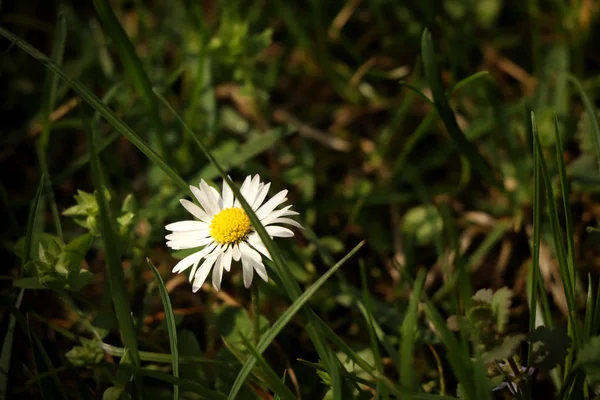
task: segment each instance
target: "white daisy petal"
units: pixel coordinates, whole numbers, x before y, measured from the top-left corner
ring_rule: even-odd
[[[185,220],[165,225],[165,229],[172,231],[192,231],[204,229],[208,229],[208,225],[204,222],[192,220]]]
[[[259,219],[261,220],[266,217],[278,206],[282,203],[286,201],[286,196],[288,192],[287,190],[282,190],[270,199],[257,210],[256,213]]]
[[[210,186],[202,179],[199,186],[202,192],[204,198],[207,203],[207,207],[212,211],[210,211],[213,215],[216,214],[220,211],[219,204],[218,200],[220,196],[216,190]]]
[[[190,201],[185,199],[181,199],[180,202],[184,208],[194,216],[200,220],[206,223],[210,223],[210,218],[199,206],[194,203]]]
[[[277,223],[284,224],[288,224],[301,229],[304,229],[298,222],[289,218],[278,218],[268,223],[268,225],[271,225]]]
[[[219,256],[219,254],[214,254],[216,255],[212,255],[205,260],[195,273],[193,281],[193,286],[192,288],[193,292],[197,292],[201,287],[205,281],[213,266],[216,260]]]
[[[220,289],[223,272],[223,265],[222,263],[224,255],[220,255],[217,259],[212,273],[212,284],[215,289],[215,290],[219,291]]]
[[[254,269],[257,273],[263,280],[263,281],[268,282],[268,276],[267,271],[263,263],[254,261],[253,263],[253,267]]]
[[[242,262],[243,276],[244,284],[246,288],[249,288],[252,282],[253,278],[253,273],[254,269],[252,265],[252,259],[243,253],[242,252],[241,258]]]
[[[261,262],[263,260],[262,259],[259,253],[255,250],[250,247],[247,243],[241,241],[240,245],[240,249],[243,255],[245,254],[253,260],[257,262]]]
[[[238,245],[239,244],[234,244],[232,247],[232,254],[233,260],[238,261],[240,260],[242,254]]]
[[[240,188],[240,193],[241,191],[242,195],[246,192],[247,188],[251,181],[251,177],[249,174],[245,179]],[[234,203],[234,207],[241,207],[241,205],[238,199],[236,198]],[[243,197],[246,198],[246,196]]]
[[[233,249],[229,248],[223,253],[223,261],[222,259],[223,267],[224,269],[229,272],[230,271],[233,254],[232,250]]]
[[[229,208],[233,207],[234,199],[233,191],[232,190],[225,180],[223,180],[222,196],[223,202],[223,208]]]
[[[255,175],[253,179],[251,181],[246,190],[242,194],[248,203],[251,205],[253,204],[256,198],[261,186],[260,179],[258,175]]]
[[[216,243],[213,243],[197,253],[200,257],[195,263],[192,268],[190,272],[189,278],[190,282],[191,282],[194,276],[200,260],[207,256],[209,254],[213,252],[217,245]]]
[[[256,197],[254,202],[251,205],[252,209],[256,211],[261,205],[266,197],[270,188],[271,183],[266,183],[259,191],[259,192]]]
[[[214,216],[219,210],[215,207],[213,207],[211,202],[204,191],[197,187],[190,185],[190,189],[198,201],[209,217]]]
[[[252,240],[252,238],[249,238],[249,243],[254,249],[258,251],[270,260],[272,260],[272,259],[268,250],[258,235],[255,235],[259,238],[256,240]]]
[[[272,211],[272,212],[260,221],[265,225],[269,223],[271,221],[278,218],[285,216],[291,216],[298,215],[298,213],[292,210],[288,210],[293,206],[289,205],[281,209]]]
[[[290,230],[286,228],[278,226],[267,226],[265,228],[268,234],[273,237],[293,237],[294,233]]]
[[[173,273],[177,273],[181,272],[185,270],[191,266],[197,261],[201,259],[202,257],[200,254],[200,252],[196,252],[184,258],[177,263],[172,270]]]
[[[170,233],[165,236],[165,239],[169,240],[173,240],[192,241],[205,238],[210,236],[209,229],[202,229],[204,230],[184,231]]]

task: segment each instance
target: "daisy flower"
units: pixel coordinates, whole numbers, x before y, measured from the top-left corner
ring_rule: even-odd
[[[184,208],[194,216],[197,220],[187,220],[169,224],[165,228],[173,233],[166,235],[168,247],[175,250],[203,247],[200,250],[180,260],[173,269],[173,273],[180,273],[191,267],[189,278],[194,292],[198,291],[205,281],[212,268],[212,284],[216,290],[220,290],[223,271],[230,271],[232,261],[241,261],[245,288],[250,287],[253,277],[254,271],[266,282],[268,278],[267,272],[262,260],[263,256],[271,259],[269,252],[254,229],[248,216],[226,182],[224,180],[221,194],[202,179],[198,187],[189,186],[199,205],[185,199],[179,200]],[[282,190],[265,202],[271,184],[261,182],[259,176],[246,177],[240,189],[241,193],[253,210],[271,237],[291,237],[295,234],[289,229],[279,225],[284,224],[302,228],[299,223],[286,217],[299,214],[291,209],[291,205],[275,210],[286,201],[287,190]]]

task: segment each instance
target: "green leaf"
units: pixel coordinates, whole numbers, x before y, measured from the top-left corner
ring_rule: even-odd
[[[45,289],[47,288],[39,283],[39,279],[36,277],[26,277],[24,278],[19,278],[13,281],[13,286],[25,289]]]
[[[486,364],[507,359],[514,356],[519,348],[521,343],[525,339],[525,335],[519,334],[508,336],[503,338],[499,346],[497,346],[487,351],[481,353],[481,361]]]
[[[497,290],[493,295],[491,302],[491,307],[496,317],[496,324],[498,332],[503,333],[505,327],[508,322],[510,314],[510,307],[512,302],[512,298],[513,294],[511,290],[506,287],[504,287]]]
[[[103,391],[102,400],[119,400],[124,391],[124,387],[112,386]]]
[[[69,272],[78,274],[81,269],[81,265],[93,241],[93,236],[88,233],[76,238],[70,242],[63,248],[62,253],[65,256],[63,260],[64,266]]]
[[[549,371],[564,361],[571,343],[571,339],[563,329],[556,327],[551,329],[542,326],[527,335],[526,340],[532,343],[532,359],[529,365],[544,371]]]
[[[158,287],[165,312],[165,319],[167,326],[172,357],[173,376],[179,377],[179,354],[177,344],[177,328],[175,323],[175,319],[168,291],[161,277],[159,272],[155,267],[148,257],[147,262],[151,269],[158,283]],[[174,385],[174,400],[179,399],[179,387]]]
[[[595,383],[600,382],[600,336],[593,336],[582,348],[578,355],[575,367],[585,370],[590,380]]]

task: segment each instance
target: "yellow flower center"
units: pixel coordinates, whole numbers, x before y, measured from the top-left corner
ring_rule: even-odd
[[[219,244],[228,244],[237,243],[245,239],[251,231],[251,221],[242,208],[228,208],[224,209],[214,216],[209,228],[209,232],[212,238]]]

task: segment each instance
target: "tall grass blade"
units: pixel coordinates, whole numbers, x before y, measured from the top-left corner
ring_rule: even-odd
[[[533,237],[531,250],[532,254],[530,291],[528,294],[528,299],[530,315],[529,322],[529,332],[535,331],[536,325],[536,318],[538,295],[538,290],[544,292],[543,283],[540,278],[540,235],[541,213],[541,197],[540,186],[541,178],[540,164],[539,160],[541,156],[538,147],[534,145],[533,152],[533,179],[534,183],[533,202]],[[529,134],[533,137],[537,135],[537,129],[534,118],[527,118]],[[533,349],[533,343],[529,343],[528,348],[528,362],[530,362]]]
[[[157,281],[162,303],[165,311],[165,317],[169,338],[172,360],[173,376],[179,377],[179,354],[177,344],[177,331],[175,319],[168,291],[161,277],[159,272],[150,260],[151,259],[147,259],[147,262],[151,269]],[[179,400],[179,387],[175,385],[174,388],[174,400]]]
[[[48,371],[54,369],[49,357],[39,339],[33,332],[28,319],[27,320],[27,330],[31,345],[33,356],[34,365],[38,374],[43,374]],[[53,376],[41,379],[38,382],[40,388],[41,394],[44,399],[53,400],[59,398],[59,396],[63,399],[69,399],[57,376],[53,374]]]
[[[102,116],[108,122],[124,136],[172,179],[176,185],[191,195],[188,184],[136,133],[111,110],[104,104],[88,89],[79,80],[71,78],[64,70],[50,59],[35,48],[4,28],[0,26],[0,35],[6,38],[34,58],[43,64],[47,68],[64,80],[76,93]]]
[[[503,191],[504,189],[502,183],[498,181],[484,159],[473,144],[467,140],[457,123],[454,113],[448,102],[436,61],[431,34],[428,29],[425,29],[422,35],[421,45],[422,47],[422,55],[425,71],[425,76],[430,86],[436,108],[447,129],[452,142],[455,146],[469,161],[473,167],[488,184]]]
[[[242,332],[239,332],[241,338],[246,348],[256,360],[268,387],[278,396],[283,399],[292,400],[296,399],[296,397],[286,385],[281,381],[279,377],[252,344],[245,336]]]
[[[99,212],[99,223],[103,241],[107,267],[108,285],[115,310],[118,323],[125,347],[129,349],[130,355],[134,365],[139,365],[140,361],[136,336],[131,314],[131,309],[121,259],[121,250],[119,244],[119,234],[110,210],[109,205],[104,193],[102,172],[91,129],[87,129],[92,175]]]
[[[136,90],[140,95],[148,109],[148,115],[155,130],[154,135],[154,141],[158,146],[160,155],[168,160],[169,156],[164,138],[164,128],[160,116],[158,104],[152,90],[152,84],[132,43],[121,25],[107,0],[94,0],[93,2],[98,15],[100,19],[118,52],[126,72],[133,84]]]
[[[414,373],[414,351],[416,336],[418,313],[418,307],[424,285],[426,274],[424,270],[420,270],[417,276],[401,328],[401,341],[399,358],[400,360],[400,384],[414,391],[418,387],[418,383]]]
[[[270,344],[291,319],[323,284],[349,259],[364,245],[363,241],[356,246],[343,258],[333,266],[302,294],[293,303],[261,338],[255,349],[261,354],[265,351]],[[230,399],[235,399],[244,382],[256,363],[256,358],[250,357],[242,368],[231,388],[228,397]]]
[[[539,156],[539,161],[546,191],[546,195],[548,210],[557,259],[558,259],[559,269],[567,302],[568,311],[569,313],[568,318],[574,338],[574,346],[575,350],[580,348],[581,342],[580,328],[576,319],[577,313],[577,309],[571,276],[565,251],[558,213],[556,208],[554,195],[551,180],[537,132],[537,129],[533,129],[534,137],[534,146],[536,146]],[[531,111],[532,126],[535,126],[535,115]]]

